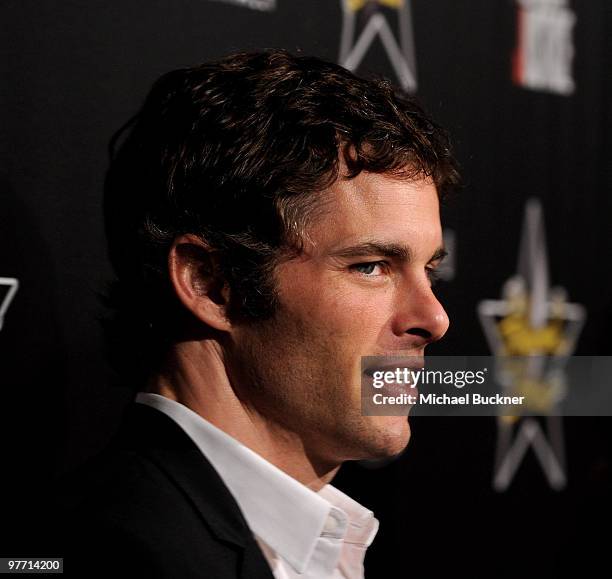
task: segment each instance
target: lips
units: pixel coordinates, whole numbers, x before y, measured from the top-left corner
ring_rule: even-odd
[[[402,357],[394,356],[373,356],[367,358],[367,365],[363,368],[362,372],[365,376],[372,377],[376,371],[387,372],[394,372],[398,369],[403,373],[404,369],[412,371],[421,370],[425,365],[425,358],[422,356],[406,356]]]
[[[424,357],[420,356],[406,356],[402,357],[394,356],[369,357],[362,371],[363,377],[362,381],[363,385],[371,388],[371,391],[375,391],[387,396],[398,396],[404,394],[411,394],[418,400],[418,389],[413,382],[414,378],[414,373],[423,369],[424,365]],[[374,386],[374,374],[379,373],[376,380],[383,381],[382,385]],[[384,376],[389,377],[389,372],[393,374],[392,379],[387,383]]]

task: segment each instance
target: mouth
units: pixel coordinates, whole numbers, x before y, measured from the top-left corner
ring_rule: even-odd
[[[395,373],[399,371],[401,375],[405,373],[410,374],[415,371],[424,369],[425,364],[425,360],[424,356],[405,356],[401,357],[395,356],[373,356],[367,358],[367,362],[365,366],[362,370],[364,376],[373,377],[375,372],[391,372]]]
[[[385,396],[394,397],[407,394],[412,396],[411,400],[418,400],[418,393],[416,373],[422,370],[425,365],[424,356],[396,356],[389,356],[369,357],[362,371],[362,384],[368,392],[378,392]]]

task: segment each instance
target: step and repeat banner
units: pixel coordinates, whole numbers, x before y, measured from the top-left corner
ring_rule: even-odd
[[[106,256],[102,217],[102,190],[109,138],[139,107],[152,83],[161,73],[245,49],[280,48],[337,62],[360,75],[383,75],[416,97],[450,133],[465,183],[443,207],[444,238],[449,255],[437,292],[452,321],[448,333],[429,353],[441,356],[484,356],[492,368],[499,356],[547,356],[554,364],[587,356],[594,363],[612,354],[612,7],[608,0],[144,0],[69,2],[23,0],[2,6],[3,70],[0,205],[0,380],[6,432],[2,443],[6,509],[20,510],[23,498],[31,510],[42,504],[51,477],[80,463],[107,443],[131,394],[117,385],[106,363],[99,319],[105,314],[99,299],[112,275]],[[393,461],[345,464],[336,484],[374,511],[382,526],[366,560],[366,575],[383,578],[390,567],[396,576],[545,577],[561,570],[585,571],[605,557],[605,532],[612,514],[612,419],[594,403],[584,411],[553,412],[558,383],[531,376],[520,391],[534,401],[530,412],[414,413],[410,447]],[[598,382],[605,391],[607,359],[598,366]],[[570,393],[581,387],[579,376],[562,385]]]

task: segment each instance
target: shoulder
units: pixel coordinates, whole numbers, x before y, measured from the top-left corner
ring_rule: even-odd
[[[65,568],[67,572],[72,568],[85,576],[112,576],[116,574],[153,577],[198,577],[203,567],[218,572],[220,576],[232,576],[231,570],[237,566],[238,554],[234,549],[217,541],[212,530],[180,487],[162,468],[147,456],[132,450],[107,451],[62,479],[60,505],[63,522],[60,536],[61,548],[65,553]]]
[[[196,578],[273,577],[234,498],[212,465],[181,427],[162,412],[137,403],[128,408],[122,425],[106,450],[60,480],[56,492],[60,511],[55,520],[63,520],[62,528],[57,530],[57,552],[63,554],[65,570],[85,577],[112,577],[119,574],[131,577]]]

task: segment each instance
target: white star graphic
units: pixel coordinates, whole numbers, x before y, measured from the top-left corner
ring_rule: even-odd
[[[354,72],[359,66],[374,40],[378,36],[403,89],[408,92],[416,92],[417,85],[416,63],[411,12],[409,6],[408,0],[367,1],[355,0],[341,0],[343,16],[339,55],[339,63],[349,70]],[[378,11],[378,3],[385,3],[396,8],[398,15],[398,25],[400,36],[400,42],[398,43],[385,16]],[[357,14],[366,7],[374,9],[356,41],[355,33]]]
[[[478,307],[478,314],[489,345],[494,355],[500,357],[508,354],[506,341],[501,334],[499,320],[511,315],[522,299],[527,308],[528,331],[536,332],[545,327],[552,318],[564,325],[559,334],[559,347],[552,353],[539,350],[537,345],[526,354],[532,356],[541,355],[533,360],[535,365],[540,364],[547,354],[557,372],[562,368],[567,357],[573,353],[586,316],[585,308],[578,304],[567,302],[565,289],[549,287],[548,265],[542,209],[538,200],[532,199],[527,202],[517,269],[517,274],[505,283],[502,300],[483,300]],[[508,488],[529,447],[532,446],[551,487],[558,490],[566,485],[562,421],[560,416],[546,416],[547,438],[540,424],[535,418],[527,417],[520,419],[516,435],[512,441],[514,425],[504,417],[497,417],[498,435],[493,487],[500,492]]]
[[[14,297],[18,289],[19,285],[18,280],[14,278],[10,278],[0,277],[0,286],[7,286],[8,290],[0,302],[0,330],[2,329],[5,315],[8,309],[10,304]]]

